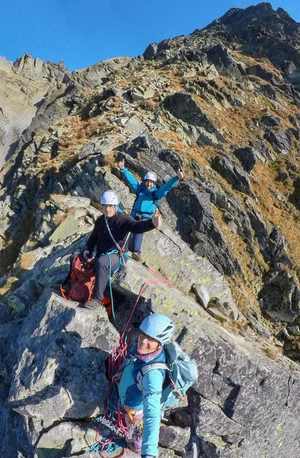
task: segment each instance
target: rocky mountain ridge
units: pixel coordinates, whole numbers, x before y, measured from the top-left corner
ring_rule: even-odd
[[[129,211],[134,199],[115,168],[115,158],[122,151],[129,167],[139,175],[149,168],[158,174],[160,182],[175,174],[179,166],[185,170],[185,178],[161,206],[164,222],[162,230],[145,236],[144,265],[129,260],[126,278],[113,286],[116,298],[117,330],[121,327],[143,284],[146,288],[135,320],[136,324],[150,309],[171,315],[177,324],[177,338],[199,364],[200,381],[190,393],[188,406],[174,412],[161,430],[161,456],[245,457],[298,456],[300,448],[297,421],[299,408],[300,264],[300,181],[299,177],[300,103],[299,80],[300,26],[281,9],[274,11],[269,4],[263,3],[243,10],[233,9],[201,31],[148,46],[142,57],[112,59],[71,74],[62,65],[50,64],[25,56],[13,65],[1,60],[0,70],[14,90],[5,93],[7,85],[0,85],[0,105],[6,117],[2,146],[8,155],[1,169],[0,188],[0,293],[0,381],[1,385],[0,416],[1,452],[4,457],[46,457],[89,456],[85,451],[93,433],[89,419],[102,411],[106,388],[103,372],[103,359],[117,342],[117,331],[101,312],[86,312],[53,293],[66,274],[71,253],[83,247],[86,237],[99,213],[96,202],[104,188],[117,189],[125,210]]]

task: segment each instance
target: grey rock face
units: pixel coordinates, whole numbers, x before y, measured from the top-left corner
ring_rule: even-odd
[[[183,121],[187,124],[195,127],[198,135],[197,142],[200,145],[208,144],[209,145],[223,143],[223,137],[208,118],[206,114],[202,112],[199,106],[195,102],[189,94],[185,93],[176,93],[165,98],[163,102],[163,107],[171,113],[174,117]]]
[[[213,63],[219,73],[224,74],[229,74],[237,76],[241,76],[241,68],[235,61],[229,53],[225,47],[220,44],[210,47],[207,51],[207,56],[208,62]]]
[[[257,213],[254,208],[251,208],[248,213],[252,228],[254,232],[256,237],[262,254],[264,258],[270,265],[273,268],[279,265],[285,265],[291,267],[292,263],[288,255],[287,244],[284,238],[278,228],[267,225]]]
[[[248,74],[258,76],[258,77],[271,83],[274,83],[274,77],[273,73],[266,71],[261,65],[257,64],[247,68],[247,70],[246,70]]]
[[[195,183],[189,182],[182,184],[175,193],[170,206],[178,217],[177,228],[183,239],[191,243],[195,252],[199,255],[208,258],[211,263],[216,267],[219,272],[223,272],[230,275],[239,270],[239,266],[237,261],[229,251],[224,241],[223,235],[217,226],[212,216],[210,205],[210,199],[208,193],[200,193]]]
[[[203,456],[236,457],[242,456],[249,458],[260,456],[277,456],[284,457],[286,452],[297,456],[300,449],[297,424],[295,413],[300,409],[299,396],[300,378],[299,371],[290,371],[287,360],[273,361],[244,341],[239,337],[230,337],[224,333],[216,334],[211,327],[204,335],[201,328],[199,332],[199,341],[193,355],[199,363],[199,382],[195,389],[197,393],[193,395],[192,404],[195,408],[197,431],[203,451]],[[282,424],[289,425],[286,433],[282,432]]]
[[[1,456],[9,458],[19,457],[22,458],[33,458],[34,454],[34,449],[31,442],[28,437],[27,432],[28,427],[24,418],[5,406],[5,407],[0,404],[0,432],[1,436],[0,449]]]
[[[227,157],[216,156],[212,162],[212,167],[232,185],[236,189],[239,191],[252,196],[252,193],[249,179],[246,173],[244,172],[235,165],[231,163]]]
[[[143,57],[146,59],[154,59],[156,55],[157,49],[157,45],[156,43],[152,43],[150,44],[149,44],[145,51],[144,50]]]

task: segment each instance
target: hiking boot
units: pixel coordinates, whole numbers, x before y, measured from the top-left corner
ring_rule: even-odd
[[[82,304],[82,307],[87,309],[94,310],[98,309],[102,304],[102,302],[96,299],[92,299]]]
[[[140,262],[142,261],[142,257],[140,252],[133,252],[132,255],[132,259],[136,260],[136,261]]]

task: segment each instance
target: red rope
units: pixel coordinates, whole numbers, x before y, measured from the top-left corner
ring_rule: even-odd
[[[133,315],[136,309],[137,305],[146,286],[146,282],[144,282],[140,288],[138,296],[132,308],[128,318],[127,322],[124,327],[121,334],[121,338],[124,338],[125,335],[131,322]]]
[[[163,276],[160,272],[153,268],[149,266],[147,266],[147,268],[152,274],[156,276],[156,280],[154,279],[145,281],[146,284],[151,285],[155,285],[160,284],[165,285],[172,288],[175,287],[176,287],[171,281]]]
[[[126,424],[124,412],[122,410],[118,409],[115,414],[116,416],[116,418],[115,423],[121,434],[123,434],[126,438],[128,434],[128,429]]]
[[[141,287],[137,298],[131,309],[128,319],[121,333],[119,341],[118,347],[114,349],[110,356],[108,357],[107,368],[107,374],[109,379],[112,383],[116,382],[118,377],[118,373],[123,362],[126,359],[128,348],[126,340],[126,336],[130,324],[138,303],[146,285],[145,286],[145,282]]]
[[[126,340],[126,335],[134,314],[139,301],[146,287],[153,285],[161,284],[173,287],[173,285],[158,272],[150,268],[148,269],[158,278],[150,280],[145,280],[141,286],[136,300],[132,307],[127,321],[121,333],[119,341],[118,347],[114,349],[110,356],[108,358],[108,364],[107,371],[109,379],[112,383],[116,382],[118,378],[118,373],[123,362],[126,359],[128,348]]]

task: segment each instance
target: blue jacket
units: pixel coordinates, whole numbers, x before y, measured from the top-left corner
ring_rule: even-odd
[[[143,419],[144,425],[143,430],[142,451],[141,455],[150,455],[157,456],[161,415],[161,398],[166,371],[162,369],[152,369],[142,377],[140,388],[138,381],[141,374],[141,368],[145,365],[154,363],[166,363],[166,358],[164,350],[151,361],[145,362],[133,357],[127,359],[124,367],[122,373],[118,386],[119,397],[121,406],[127,406],[137,410],[143,410]]]
[[[120,171],[122,176],[129,186],[132,192],[134,192],[137,196],[131,212],[132,217],[140,216],[144,218],[151,218],[155,212],[158,207],[157,205],[159,200],[167,195],[170,190],[177,186],[179,179],[177,176],[173,177],[166,183],[159,187],[155,186],[149,191],[143,183],[143,182],[140,183],[132,173],[126,168],[125,168]]]

